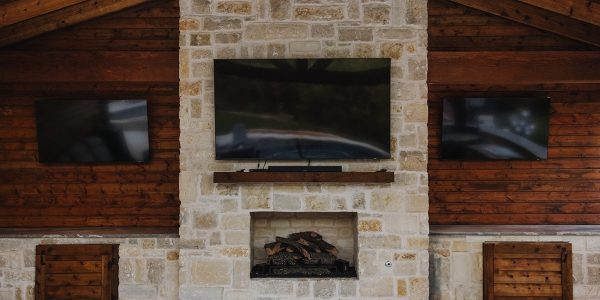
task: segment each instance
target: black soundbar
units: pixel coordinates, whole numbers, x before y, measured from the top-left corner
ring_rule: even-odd
[[[269,166],[268,169],[250,169],[251,172],[342,172],[342,166]]]

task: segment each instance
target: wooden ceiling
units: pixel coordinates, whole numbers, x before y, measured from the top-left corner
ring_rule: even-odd
[[[450,0],[450,1],[475,9],[550,32],[600,48],[600,0],[491,0]]]
[[[154,1],[152,0],[6,0],[0,2],[0,47],[22,41],[39,35],[48,32],[66,27],[109,14],[134,6],[144,3]]]

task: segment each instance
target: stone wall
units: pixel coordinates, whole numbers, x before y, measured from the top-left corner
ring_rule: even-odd
[[[427,15],[426,0],[393,0],[373,1],[351,0],[257,0],[239,1],[181,0],[180,44],[181,152],[180,198],[182,202],[180,236],[180,295],[181,299],[243,299],[346,298],[350,299],[397,298],[424,299],[428,297],[428,223],[427,140],[426,33]],[[256,164],[231,161],[214,161],[214,139],[213,58],[286,58],[290,57],[392,57],[392,98],[391,109],[392,159],[360,162],[336,161],[327,164],[343,165],[344,171],[375,171],[383,168],[395,172],[395,182],[391,184],[212,184],[212,172],[254,168]],[[284,209],[288,211],[357,211],[359,280],[250,280],[250,211],[275,211]],[[387,261],[393,262],[391,267],[384,266]]]
[[[101,238],[31,238],[29,239],[0,239],[0,300],[11,300],[34,299],[35,261],[35,247],[40,244],[96,244],[100,243],[113,244],[119,244],[119,299],[162,299],[169,300],[178,299],[178,291],[179,287],[178,278],[179,262],[178,239],[164,238],[117,238],[113,239]]]
[[[451,300],[455,299],[476,300],[483,299],[482,270],[482,243],[488,241],[562,241],[571,243],[573,254],[574,299],[587,300],[600,299],[600,236],[562,236],[558,235],[546,236],[454,236],[432,235],[430,239],[430,288],[432,300]]]

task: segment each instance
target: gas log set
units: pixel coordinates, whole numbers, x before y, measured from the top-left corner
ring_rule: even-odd
[[[309,231],[289,234],[287,238],[277,236],[275,242],[265,244],[264,248],[267,255],[267,263],[255,265],[252,270],[251,277],[259,278],[280,277],[356,277],[356,271],[354,267],[351,267],[348,261],[337,258],[338,250],[335,246],[324,241],[321,235],[315,232]]]

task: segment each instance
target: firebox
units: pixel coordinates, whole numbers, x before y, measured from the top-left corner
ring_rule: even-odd
[[[251,217],[251,278],[289,278],[298,277],[321,278],[356,278],[357,246],[356,213],[350,212],[252,212]]]

